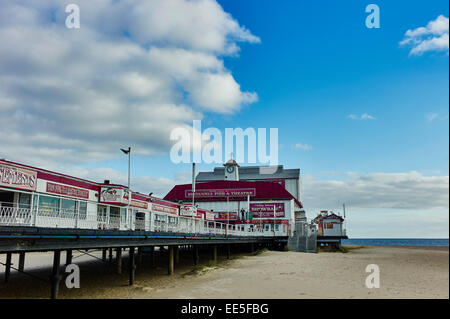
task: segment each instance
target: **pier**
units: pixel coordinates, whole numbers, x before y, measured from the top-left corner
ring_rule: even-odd
[[[196,205],[189,196],[186,201],[176,198],[158,198],[154,196],[131,191],[129,186],[111,184],[109,180],[99,183],[6,160],[0,160],[0,172],[3,177],[0,181],[0,255],[5,254],[6,258],[0,264],[5,269],[3,283],[9,285],[11,269],[26,274],[26,254],[32,252],[53,252],[53,265],[50,276],[51,298],[56,298],[62,277],[61,270],[62,256],[65,256],[65,265],[73,264],[73,251],[88,252],[94,250],[101,250],[101,260],[108,265],[113,264],[114,256],[119,275],[126,268],[129,273],[129,285],[133,285],[136,271],[141,265],[144,251],[154,256],[155,246],[167,252],[167,271],[169,276],[173,273],[179,259],[180,249],[192,252],[192,262],[195,266],[199,261],[198,249],[209,250],[213,261],[217,259],[219,251],[225,251],[229,259],[232,251],[246,249],[250,252],[259,247],[279,248],[286,244],[292,232],[290,223],[293,219],[291,212],[302,208],[302,204],[280,185],[269,181],[250,182],[228,181],[217,190],[217,182],[199,184]],[[219,205],[226,203],[230,206],[218,211],[203,207],[208,199],[201,194],[215,194],[213,203]],[[18,266],[12,264],[13,253],[19,256]],[[124,250],[128,252],[128,265],[122,262]],[[252,205],[257,205],[259,210],[254,212],[254,218],[250,218]],[[263,217],[260,209],[268,210]],[[203,189],[213,185],[213,190]],[[270,218],[276,209],[278,214]],[[227,198],[221,198],[222,194],[227,194]],[[227,219],[221,219],[221,215],[226,215]]]
[[[52,228],[13,226],[0,226],[0,254],[6,254],[6,262],[0,262],[0,266],[5,268],[4,276],[2,285],[7,289],[8,285],[13,283],[10,278],[11,269],[26,273],[25,261],[27,252],[53,252],[53,266],[48,282],[50,289],[50,298],[57,298],[60,284],[63,277],[61,273],[62,262],[61,255],[65,256],[65,265],[72,264],[72,251],[83,251],[88,255],[90,250],[102,250],[102,259],[105,263],[111,264],[114,257],[118,275],[122,273],[123,269],[122,257],[124,251],[128,251],[128,261],[129,285],[133,285],[136,269],[138,272],[142,262],[142,255],[144,250],[150,255],[150,259],[154,260],[155,247],[168,247],[167,270],[168,275],[172,275],[179,258],[180,249],[192,253],[192,264],[196,266],[199,262],[199,249],[210,250],[211,260],[217,261],[218,249],[226,253],[228,260],[234,250],[247,250],[251,252],[258,248],[264,247],[273,248],[277,247],[281,248],[287,243],[287,237],[281,236],[267,236],[267,234],[252,234],[231,235],[218,232],[216,228],[212,228],[206,233],[195,233],[148,231],[58,228]],[[12,265],[12,254],[19,254],[19,265]]]

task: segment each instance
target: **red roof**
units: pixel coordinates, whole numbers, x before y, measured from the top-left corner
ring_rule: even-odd
[[[326,216],[322,218],[322,220],[329,219],[338,219],[342,222],[345,220],[341,217],[333,213],[331,214]]]
[[[302,204],[280,184],[269,181],[213,181],[209,182],[196,183],[196,190],[219,189],[255,189],[255,195],[250,197],[253,200],[272,200],[281,199],[288,200],[293,199],[300,208],[303,208]],[[180,185],[176,185],[163,199],[175,202],[181,201],[185,202],[192,201],[192,197],[186,197],[186,193],[192,189],[192,184],[184,184]],[[195,197],[195,201],[226,201],[227,197]],[[228,200],[246,200],[247,196],[244,197],[229,197]]]

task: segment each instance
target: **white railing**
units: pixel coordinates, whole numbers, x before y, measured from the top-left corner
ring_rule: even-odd
[[[160,219],[156,219],[155,214],[147,212],[144,217],[134,218],[130,219],[117,216],[97,215],[96,211],[88,211],[81,214],[76,211],[70,210],[51,210],[22,208],[11,205],[11,207],[3,205],[0,208],[0,225],[15,226],[27,226],[61,228],[97,229],[134,230],[140,230],[160,232],[172,232],[196,234],[205,234],[233,236],[274,236],[273,230],[266,230],[258,228],[247,228],[242,225],[234,225],[179,216],[162,213],[157,213]],[[277,236],[288,235],[277,232]],[[166,217],[161,221],[161,216]]]

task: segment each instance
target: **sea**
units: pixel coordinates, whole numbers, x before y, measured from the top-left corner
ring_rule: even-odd
[[[449,238],[352,238],[342,240],[342,245],[370,245],[395,246],[415,246],[422,247],[426,246],[447,247],[449,246]]]

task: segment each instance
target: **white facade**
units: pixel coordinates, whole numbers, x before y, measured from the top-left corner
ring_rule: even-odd
[[[335,218],[329,219],[326,218],[322,220],[323,222],[323,236],[343,236],[342,226],[342,222],[340,220],[334,219]]]

